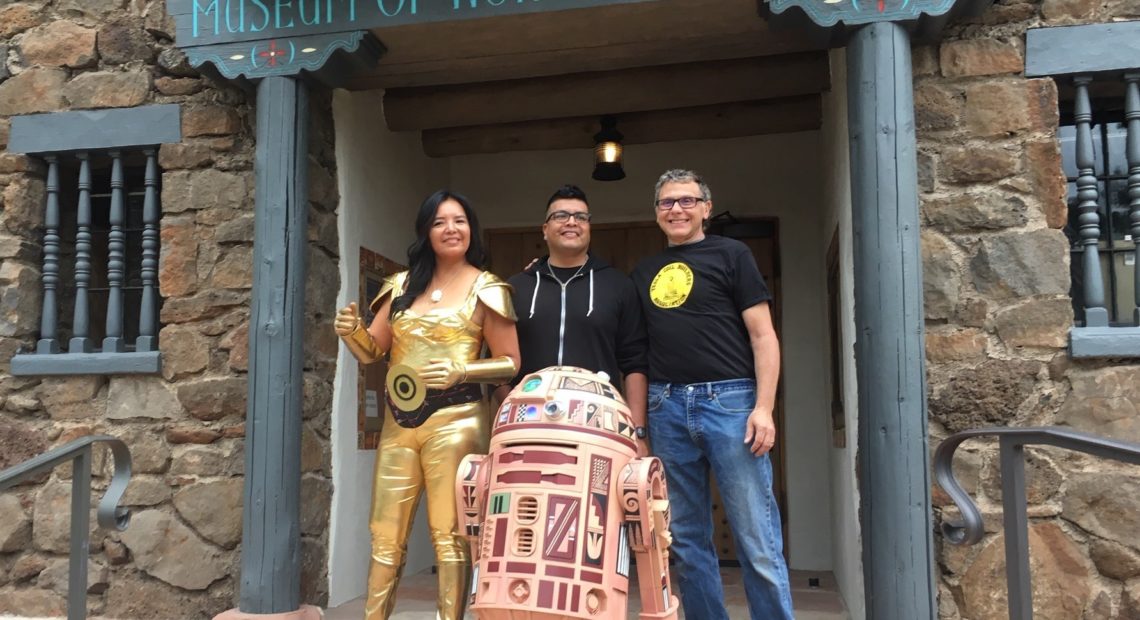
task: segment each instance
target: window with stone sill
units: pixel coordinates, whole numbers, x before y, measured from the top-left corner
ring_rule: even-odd
[[[161,174],[157,162],[157,144],[180,139],[179,106],[151,106],[133,109],[63,113],[13,118],[9,149],[43,159],[46,170],[42,266],[42,306],[39,335],[33,351],[21,351],[11,359],[12,375],[155,374],[162,370],[157,338],[162,300],[158,290],[160,195]]]

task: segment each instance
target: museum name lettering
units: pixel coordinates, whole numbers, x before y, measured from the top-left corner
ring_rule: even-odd
[[[377,17],[398,18],[402,21],[413,20],[423,14],[428,7],[431,14],[471,12],[493,14],[496,8],[506,5],[538,2],[542,0],[193,0],[192,27],[193,36],[255,33],[266,30],[297,30],[299,35],[307,27],[341,24],[348,25],[356,22],[358,15],[364,17],[366,12],[376,12],[367,21],[374,23]]]

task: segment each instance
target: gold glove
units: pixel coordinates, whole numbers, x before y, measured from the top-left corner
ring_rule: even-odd
[[[339,310],[334,321],[334,330],[344,341],[347,348],[361,364],[371,364],[382,358],[385,353],[376,344],[371,335],[364,326],[356,311],[356,305],[354,301],[343,309]]]
[[[464,362],[442,358],[430,359],[428,365],[420,369],[419,374],[426,387],[439,390],[446,389],[458,384],[467,382],[494,383],[511,379],[517,374],[517,368],[514,361],[508,356]]]

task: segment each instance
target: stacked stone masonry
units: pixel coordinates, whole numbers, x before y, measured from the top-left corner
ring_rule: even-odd
[[[919,153],[931,444],[956,431],[984,426],[1062,425],[1122,440],[1140,442],[1140,367],[1128,361],[1071,361],[1066,350],[1072,320],[1068,243],[1061,229],[1066,225],[1066,193],[1057,138],[1059,87],[1052,79],[1029,79],[1024,76],[1025,32],[1033,27],[1140,19],[1140,3],[1133,0],[999,0],[982,16],[952,24],[941,44],[914,48],[915,103]],[[1031,560],[1035,617],[1048,620],[1140,618],[1140,470],[1050,449],[1032,449],[1027,466]],[[999,460],[995,442],[975,442],[960,451],[956,471],[986,515],[987,537],[975,547],[959,548],[936,539],[940,574],[940,618],[947,620],[1001,619],[1007,617]],[[934,489],[935,521],[959,516],[947,496]]]
[[[134,477],[125,501],[136,513],[127,533],[94,533],[88,589],[91,613],[120,618],[205,618],[234,605],[238,565],[253,222],[253,111],[250,93],[198,74],[172,45],[172,29],[161,0],[21,0],[0,2],[0,469],[84,434],[101,431],[126,439],[134,456]],[[1072,319],[1063,181],[1056,138],[1058,89],[1052,80],[1024,78],[1024,36],[1028,27],[1140,19],[1138,0],[998,0],[983,16],[951,25],[942,44],[914,49],[932,446],[949,433],[984,425],[1064,425],[1120,439],[1140,442],[1140,364],[1069,361],[1065,348]],[[11,115],[156,103],[181,103],[184,141],[160,148],[163,216],[160,270],[163,376],[32,378],[10,376],[6,363],[18,349],[31,350],[37,337],[45,166],[39,160],[5,152]],[[1133,470],[1052,450],[1033,450],[1028,472],[1036,618],[1140,618],[1140,476]],[[336,213],[338,200],[329,94],[314,91],[310,162],[311,198],[303,450],[302,520],[304,601],[323,605],[327,591],[326,561],[330,496],[329,422],[337,342],[326,327],[338,287]],[[65,605],[69,468],[0,496],[0,614],[60,615]],[[958,472],[987,514],[988,538],[975,547],[961,548],[939,543],[940,617],[973,620],[1005,618],[998,459],[992,445],[967,445]],[[954,509],[935,489],[936,519],[954,517]],[[96,454],[97,486],[107,483],[107,455]]]
[[[0,3],[0,469],[88,433],[106,433],[125,439],[134,457],[133,477],[124,501],[133,511],[133,522],[123,534],[93,529],[88,591],[90,613],[113,618],[207,618],[236,605],[241,529],[249,304],[252,283],[254,155],[252,94],[198,73],[173,46],[173,29],[162,0],[32,0]],[[11,377],[8,362],[16,350],[33,351],[39,328],[45,167],[40,160],[6,152],[11,116],[34,113],[176,102],[182,109],[182,143],[161,146],[162,204],[160,271],[162,376]],[[338,288],[337,191],[330,94],[314,93],[311,140],[310,279],[307,291],[302,462],[302,599],[321,606],[327,601],[327,555],[331,476],[329,438],[336,342],[327,328]],[[64,466],[36,481],[0,495],[0,615],[59,616],[66,607],[70,467]],[[109,457],[96,451],[96,488],[104,488],[109,478]]]

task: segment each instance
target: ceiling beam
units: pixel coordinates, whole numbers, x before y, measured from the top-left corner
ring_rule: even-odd
[[[412,25],[373,31],[389,50],[378,66],[351,88],[392,88],[502,80],[668,64],[792,53],[820,49],[799,31],[772,31],[758,12],[754,0],[661,0],[572,11],[521,15],[503,19]]]
[[[385,118],[390,129],[396,131],[457,127],[678,108],[814,94],[827,90],[830,84],[828,56],[822,52],[661,66],[530,79],[388,90],[384,99]]]
[[[628,113],[617,115],[617,128],[624,136],[625,145],[673,141],[727,138],[815,130],[821,126],[822,112],[821,98],[818,94],[784,99],[753,101],[667,110]],[[572,149],[591,149],[594,145],[592,137],[599,129],[598,116],[581,117],[492,125],[425,130],[422,134],[424,152],[431,157],[444,157],[482,153],[518,151]]]
[[[680,37],[664,40],[640,41],[603,46],[573,47],[514,54],[473,54],[460,58],[434,59],[394,63],[383,60],[374,68],[361,72],[345,87],[351,90],[391,89],[508,80],[588,72],[617,70],[656,65],[722,60],[822,50],[824,46],[819,45],[798,33],[789,32],[771,33],[744,32],[716,36]]]

